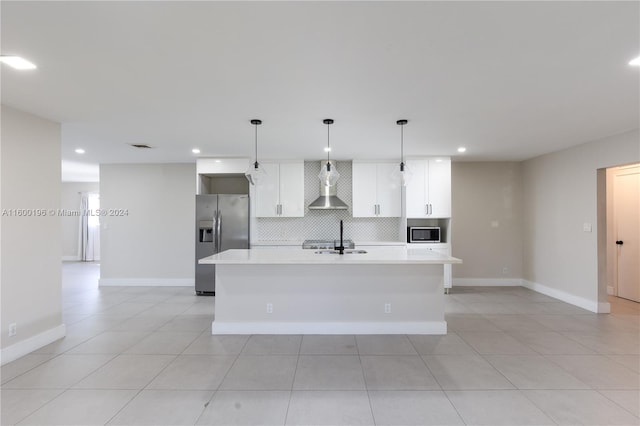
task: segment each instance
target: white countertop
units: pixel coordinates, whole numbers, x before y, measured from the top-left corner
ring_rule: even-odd
[[[462,260],[433,251],[423,250],[412,250],[402,246],[366,248],[367,254],[315,254],[316,250],[254,250],[238,249],[228,250],[199,260],[199,264],[455,264],[462,263]]]
[[[257,241],[251,242],[251,246],[284,246],[301,247],[304,241],[290,240],[276,240],[270,241],[266,240]],[[361,246],[404,246],[407,244],[405,242],[397,241],[355,241],[356,249]]]

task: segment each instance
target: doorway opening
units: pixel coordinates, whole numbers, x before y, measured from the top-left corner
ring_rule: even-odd
[[[606,233],[605,243],[606,271],[606,292],[609,296],[613,296],[635,302],[640,304],[640,238],[640,163],[606,169],[606,195],[605,199]]]

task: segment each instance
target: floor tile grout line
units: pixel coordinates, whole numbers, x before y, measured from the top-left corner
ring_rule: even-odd
[[[55,397],[50,400],[45,402],[41,405],[32,411],[31,411],[26,415],[16,422],[14,423],[17,425],[44,407],[58,398],[65,393],[65,392],[70,389],[55,389],[60,391]],[[25,390],[32,390],[30,389],[24,389]],[[19,389],[19,390],[23,390],[23,389]],[[14,390],[16,389],[11,389]],[[41,389],[36,389],[39,390]]]
[[[47,402],[37,409],[31,412],[29,415],[19,421],[22,421],[33,414],[38,410],[42,408],[68,391],[73,390],[73,386],[77,385],[81,381],[101,368],[108,363],[114,359],[117,355],[107,360],[102,364],[95,369],[88,373],[77,381],[73,383],[68,387],[58,388],[33,388],[33,390],[46,389],[60,389],[63,391],[60,393],[50,401]],[[31,389],[27,388],[15,389],[8,389],[11,390],[18,390]],[[50,360],[57,358],[56,356]],[[62,355],[61,353],[57,356]]]
[[[233,361],[218,384],[216,388],[213,392],[210,399],[205,403],[202,411],[196,420],[194,424],[197,424],[200,419],[209,406],[213,401],[220,390],[220,387],[235,364],[240,356],[240,354],[246,345],[249,340],[248,337],[240,350],[235,356]],[[206,329],[202,334],[206,333],[207,331]]]
[[[533,400],[527,395],[527,392],[520,391],[520,394],[533,405],[539,410],[548,418],[557,425],[559,424],[551,413],[548,412],[542,407]],[[542,390],[547,392],[550,390]]]
[[[290,408],[293,395],[293,389],[295,382],[296,375],[297,375],[300,357],[301,352],[304,339],[304,334],[301,337],[296,360],[296,365],[294,371],[294,373],[291,384],[291,388],[289,391],[289,398],[286,409],[284,418],[283,425],[286,425],[289,414],[289,410]]]

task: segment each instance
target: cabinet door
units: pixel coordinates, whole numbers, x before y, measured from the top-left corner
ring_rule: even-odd
[[[377,166],[377,193],[378,217],[400,217],[402,213],[401,205],[402,201],[401,196],[401,190],[402,186],[400,181],[393,176],[394,170],[400,167],[398,163],[379,163]]]
[[[353,203],[352,212],[354,217],[376,217],[377,209],[377,167],[375,163],[354,163],[352,165],[352,183]]]
[[[279,192],[281,208],[281,217],[304,217],[304,162],[296,162],[294,163],[280,163],[280,171],[279,175],[280,179]]]
[[[276,163],[260,163],[260,167],[264,168],[266,175],[261,183],[255,186],[255,201],[256,217],[278,217],[279,191],[279,165]]]
[[[429,160],[428,167],[428,204],[430,204],[430,213],[429,217],[451,217],[451,163],[449,159],[441,159],[440,161],[436,160]]]
[[[427,205],[426,194],[427,190],[426,183],[427,160],[407,160],[406,163],[412,174],[411,178],[406,187],[406,216],[409,218],[420,218],[427,217],[426,210],[426,203]]]

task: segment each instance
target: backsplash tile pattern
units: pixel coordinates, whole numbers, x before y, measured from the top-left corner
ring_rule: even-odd
[[[339,198],[349,206],[349,210],[310,210],[305,207],[305,216],[301,218],[256,218],[257,236],[259,241],[272,241],[318,239],[339,239],[339,220],[344,220],[344,237],[354,240],[356,244],[360,241],[400,241],[400,218],[352,218],[352,163],[348,161],[337,161],[337,169],[340,174],[337,191]],[[320,192],[318,174],[320,170],[320,160],[316,161],[305,161],[304,169],[305,173],[305,206],[307,206],[318,197]]]

